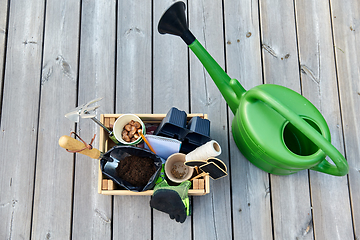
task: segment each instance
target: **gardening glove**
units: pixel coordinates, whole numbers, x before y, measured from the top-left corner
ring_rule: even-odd
[[[175,219],[178,222],[183,223],[186,219],[186,217],[190,215],[190,202],[188,196],[188,190],[191,185],[191,181],[186,181],[177,186],[169,186],[165,179],[157,184],[154,189],[154,193],[152,198],[150,202],[151,207],[163,212],[168,213],[171,219]]]

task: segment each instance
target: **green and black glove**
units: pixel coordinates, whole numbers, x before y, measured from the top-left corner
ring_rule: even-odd
[[[188,196],[188,190],[191,185],[191,181],[186,181],[177,186],[169,186],[165,179],[164,179],[154,187],[154,193],[152,198],[150,202],[151,207],[165,213],[168,213],[171,219],[175,219],[178,222],[183,223],[186,219],[186,217],[190,215],[190,202]]]

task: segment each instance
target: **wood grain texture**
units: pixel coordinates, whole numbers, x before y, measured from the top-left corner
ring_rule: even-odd
[[[22,238],[29,239],[31,235],[31,224],[34,184],[35,159],[36,155],[39,109],[40,83],[41,64],[43,33],[44,11],[44,1],[41,0],[35,1],[17,2],[13,2],[10,9],[6,65],[4,81],[4,90],[1,114],[1,118],[0,147],[1,157],[0,161],[1,165],[0,175],[1,177],[0,194],[0,218],[3,219],[0,229],[0,238],[5,239],[18,239]],[[19,113],[17,117],[15,122],[14,115],[14,114]]]
[[[222,148],[222,153],[218,158],[223,160],[228,167],[229,161],[227,131],[227,106],[224,99],[215,84],[197,58],[191,51],[190,53],[190,92],[192,93],[190,97],[191,109],[192,112],[199,112],[208,114],[211,124],[211,129],[210,136],[218,142]],[[213,239],[215,235],[219,239],[231,239],[232,234],[231,213],[230,186],[230,178],[226,177],[215,181],[211,180],[211,192],[203,197],[193,197],[193,229],[194,239]],[[223,16],[222,1],[218,0],[214,1],[189,1],[188,7],[189,15],[189,24],[190,30],[220,65],[225,66],[224,58],[223,29]]]
[[[152,46],[151,19],[152,15],[151,10],[151,2],[142,0],[137,2],[127,1],[120,1],[118,8],[117,50],[117,78],[116,93],[117,99],[116,103],[117,113],[127,113],[131,111],[133,113],[151,113],[152,81]]]
[[[360,204],[358,200],[360,196],[358,189],[360,189],[360,164],[358,159],[360,152],[360,142],[359,138],[360,130],[359,122],[360,116],[360,61],[359,57],[360,51],[359,27],[360,21],[360,5],[358,1],[349,1],[345,2],[337,1],[331,1],[331,20],[333,24],[334,49],[336,60],[336,66],[340,96],[342,119],[342,125],[344,134],[345,152],[349,165],[349,183],[351,202],[351,207],[353,218],[354,233],[355,239],[360,239]]]
[[[282,85],[299,92],[299,72],[296,35],[296,31],[294,9],[294,3],[290,1],[274,0],[276,1],[261,0],[259,1],[260,7],[261,40],[262,53],[263,59],[263,67],[265,83],[270,83]]]
[[[289,88],[300,93],[300,83],[298,53],[296,36],[295,13],[294,2],[274,1],[260,1],[261,32],[262,36],[262,46],[264,77],[266,83],[278,84]],[[306,170],[289,176],[283,177],[274,175],[270,175],[271,185],[271,192],[273,219],[274,237],[277,239],[294,239],[298,237],[309,239],[313,239],[312,228],[312,221],[308,174]]]
[[[162,15],[175,1],[169,0],[164,1],[155,1],[153,8],[153,82],[153,109],[154,113],[166,113],[173,106],[183,109],[180,110],[188,111],[189,106],[188,65],[188,50],[186,45],[181,38],[169,34],[163,35],[160,34],[157,29],[159,21]]]
[[[2,86],[3,80],[3,76],[5,64],[5,54],[6,46],[5,46],[7,34],[7,29],[8,9],[8,0],[1,0],[0,3],[1,7],[2,6],[0,10],[0,86]],[[2,91],[0,91],[0,99],[2,99]]]
[[[175,1],[169,0],[164,1],[154,1],[153,10],[153,83],[153,113],[167,113],[171,107],[175,107],[183,111],[189,112],[188,59],[188,50],[186,44],[179,37],[171,35],[161,35],[157,29],[158,23],[162,15]],[[169,215],[153,209],[153,238],[158,239],[165,236],[169,239],[191,239],[191,228],[192,216],[187,217],[186,221],[182,224],[170,219]]]
[[[333,46],[331,27],[329,2],[323,1],[295,1],[296,8],[299,54],[303,95],[313,103],[319,110],[327,121],[331,134],[332,144],[343,153],[343,137],[336,75]],[[315,239],[351,239],[353,235],[351,224],[352,223],[348,187],[348,181],[347,177],[337,177],[331,176],[321,173],[310,171],[311,193],[313,217],[313,223],[316,227],[314,233]]]
[[[232,190],[233,239],[272,239],[272,221],[271,216],[270,193],[269,177],[267,173],[257,168],[242,155],[238,149],[234,141],[232,136],[229,136],[230,140],[230,154],[231,166],[230,173]],[[259,8],[258,1],[230,1],[226,0],[224,3],[225,38],[227,63],[227,71],[232,78],[236,78],[247,90],[263,83],[261,57],[259,19]],[[233,113],[229,113],[229,127],[234,119]],[[233,135],[230,130],[228,135]]]
[[[74,123],[65,119],[63,114],[73,108],[76,100],[76,85],[78,58],[79,21],[80,9],[79,2],[71,1],[62,1],[60,2],[49,2],[46,6],[46,11],[44,45],[41,82],[40,115],[38,141],[38,148],[36,166],[36,172],[34,206],[32,230],[32,239],[39,239],[47,237],[65,239],[70,237],[71,231],[72,200],[73,190],[71,186],[73,185],[73,156],[57,146],[58,140],[61,135],[69,134],[71,128],[74,128]],[[51,148],[46,144],[50,144]],[[57,104],[60,102],[64,104]],[[53,201],[57,199],[60,201]]]
[[[80,105],[99,97],[104,97],[99,103],[100,107],[97,111],[97,118],[99,119],[101,113],[113,113],[114,109],[114,96],[115,76],[115,46],[116,42],[115,34],[116,30],[115,26],[116,6],[115,1],[100,2],[98,1],[87,0],[82,2],[81,15],[80,50],[78,99],[77,105]],[[112,231],[112,200],[111,196],[98,195],[97,190],[97,181],[99,168],[97,160],[78,154],[77,153],[75,163],[74,190],[73,217],[72,235],[73,239],[111,239]],[[77,131],[84,140],[89,142],[94,133],[99,134],[99,126],[89,119],[81,119],[78,125]],[[99,137],[95,141],[94,146],[98,146]]]
[[[151,113],[152,108],[151,101],[152,94],[151,73],[152,73],[151,66],[152,59],[151,52],[151,42],[152,38],[151,25],[151,1],[142,0],[140,1],[118,1],[117,48],[116,109],[116,113]],[[113,233],[114,239],[151,239],[151,219],[150,196],[114,196],[114,229]]]

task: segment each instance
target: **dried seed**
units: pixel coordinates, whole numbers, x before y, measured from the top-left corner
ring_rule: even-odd
[[[141,126],[141,124],[140,123],[136,121],[134,124],[134,125],[138,130]]]
[[[124,135],[126,136],[123,136],[123,138],[126,142],[130,142],[131,139],[130,139],[128,135]]]
[[[129,124],[125,125],[124,129],[127,131],[131,131],[131,127],[133,127]]]

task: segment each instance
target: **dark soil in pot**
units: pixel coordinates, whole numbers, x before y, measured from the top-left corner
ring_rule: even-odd
[[[152,175],[156,172],[156,168],[154,164],[154,160],[150,158],[141,157],[135,156],[128,156],[121,160],[116,170],[120,178],[121,178],[136,187],[143,186],[145,186],[148,182]]]

